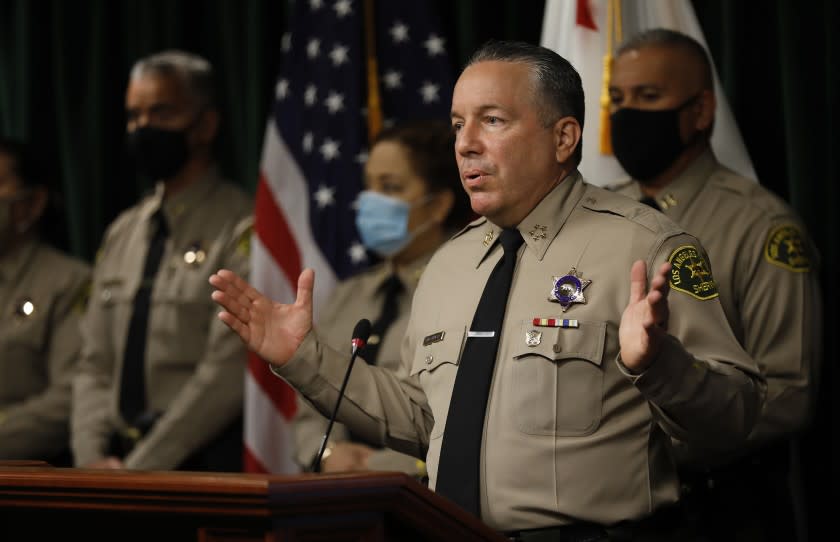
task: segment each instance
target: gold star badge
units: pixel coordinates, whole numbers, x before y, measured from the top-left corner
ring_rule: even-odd
[[[528,232],[528,234],[532,239],[534,241],[545,239],[547,235],[547,226],[536,224],[533,229]]]

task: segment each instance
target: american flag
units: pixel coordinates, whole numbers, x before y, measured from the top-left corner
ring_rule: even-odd
[[[273,299],[287,304],[294,301],[298,276],[303,268],[312,267],[316,274],[314,301],[315,319],[336,282],[362,270],[372,262],[356,233],[354,203],[362,184],[362,169],[368,153],[368,115],[379,111],[368,111],[369,48],[364,0],[297,0],[288,32],[279,40],[283,51],[281,72],[276,82],[273,108],[265,131],[255,209],[255,229],[252,244],[252,285]],[[430,2],[370,2],[373,8],[376,78],[384,126],[406,118],[448,118],[453,80],[450,58]],[[252,472],[292,473],[297,471],[288,425],[295,413],[295,391],[269,373],[264,362],[251,353],[245,391],[245,471]]]

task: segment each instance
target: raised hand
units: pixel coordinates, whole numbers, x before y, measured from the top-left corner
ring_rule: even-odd
[[[212,299],[224,309],[217,317],[236,332],[247,346],[265,360],[275,365],[282,366],[291,358],[309,331],[312,327],[312,295],[314,283],[314,270],[305,268],[298,279],[297,298],[294,304],[284,304],[275,302],[262,294],[240,277],[230,270],[223,269],[210,276],[209,281],[215,288],[211,295]]]
[[[619,329],[620,354],[623,364],[632,371],[640,372],[647,368],[659,352],[661,341],[666,334],[669,315],[667,296],[670,291],[668,277],[671,267],[671,263],[664,263],[659,268],[651,281],[649,291],[647,285],[647,271],[645,262],[640,260],[633,263],[630,274],[630,294],[628,304],[623,313]]]

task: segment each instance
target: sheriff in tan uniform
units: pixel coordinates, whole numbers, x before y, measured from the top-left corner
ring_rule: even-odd
[[[339,283],[331,294],[329,302],[323,308],[318,323],[319,335],[324,342],[340,353],[348,351],[352,332],[361,315],[376,315],[382,306],[383,285],[393,272],[393,263],[383,262],[375,267]],[[377,365],[398,374],[404,373],[404,367],[400,362],[400,347],[408,322],[411,300],[421,274],[431,255],[427,255],[395,271],[403,286],[398,299],[397,317],[382,337],[371,337],[368,342],[380,342]],[[299,409],[293,424],[296,445],[295,450],[298,463],[304,467],[309,467],[319,448],[328,423],[327,419],[299,396]],[[366,462],[371,470],[401,471],[414,475],[425,473],[425,465],[417,458],[388,449],[381,449],[373,452]],[[343,424],[334,424],[330,437],[331,442],[347,441],[351,435]],[[365,351],[361,350],[360,358],[365,359]]]
[[[447,445],[450,404],[458,404],[465,396],[452,394],[463,370],[493,364],[490,386],[475,457],[457,466],[478,473],[476,513],[488,524],[524,541],[538,528],[543,539],[606,540],[610,530],[629,525],[657,535],[666,525],[653,525],[679,497],[670,436],[691,442],[741,440],[750,432],[763,398],[763,384],[750,357],[741,349],[726,322],[706,253],[698,241],[667,218],[630,199],[586,184],[577,170],[584,99],[579,76],[565,60],[545,48],[520,43],[494,42],[481,47],[463,71],[453,93],[452,122],[456,135],[455,149],[463,184],[480,218],[441,248],[426,267],[414,297],[401,358],[407,379],[362,363],[354,368],[338,418],[367,440],[413,454],[425,454],[431,485],[438,491],[461,475],[450,470],[446,482],[437,476],[444,458],[457,457]],[[212,297],[226,309],[219,316],[323,412],[335,405],[347,358],[323,344],[306,318],[311,306],[312,272],[302,272],[295,306],[272,304],[234,274],[221,270],[210,278],[217,290]],[[485,291],[503,254],[500,246],[514,230],[525,242],[517,249],[495,359],[465,359],[476,342],[497,332],[471,328],[479,302],[485,306]],[[632,540],[653,540],[631,529]],[[673,525],[656,539],[674,534]]]
[[[708,149],[655,198],[662,212],[687,230],[697,234],[710,255],[723,309],[738,341],[755,360],[767,380],[767,395],[759,421],[750,436],[750,447],[759,447],[783,435],[798,432],[810,418],[814,399],[813,392],[820,362],[821,326],[821,301],[816,269],[815,250],[800,220],[784,202],[757,183],[740,176],[718,163]],[[620,193],[638,199],[643,197],[638,181],[628,180],[613,187]],[[702,464],[709,462],[708,452],[683,450],[681,454],[686,462]]]
[[[171,232],[152,291],[145,370],[148,410],[163,413],[151,429],[124,460],[125,467],[140,469],[175,469],[182,461],[221,432],[241,415],[246,352],[240,341],[215,320],[206,277],[219,266],[231,266],[248,273],[252,201],[240,190],[219,178],[218,172],[212,168],[203,179],[172,197],[163,200],[163,184],[159,184],[155,193],[119,216],[106,232],[96,263],[91,297],[82,327],[83,345],[79,373],[74,386],[73,447],[77,464],[84,465],[105,457],[109,437],[116,431],[125,431],[133,420],[123,420],[119,413],[119,384],[126,337],[150,236],[150,218],[161,207]]]
[[[0,258],[0,380],[0,459],[34,459],[51,460],[69,449],[69,428],[71,385],[81,343],[78,330],[89,288],[90,270],[86,263],[61,253],[35,238],[31,238],[12,252]]]

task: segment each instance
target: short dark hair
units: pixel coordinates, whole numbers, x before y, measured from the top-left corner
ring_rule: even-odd
[[[130,73],[130,80],[149,74],[170,77],[177,77],[183,84],[186,91],[199,107],[217,107],[217,102],[213,67],[209,61],[198,55],[180,50],[167,50],[144,57],[135,62]]]
[[[677,31],[663,28],[654,28],[635,34],[622,43],[618,49],[616,57],[630,51],[650,47],[678,49],[686,53],[697,61],[703,71],[703,82],[709,89],[713,89],[712,63],[705,47],[692,37]]]
[[[454,203],[444,223],[445,227],[452,229],[459,229],[471,220],[473,216],[468,196],[462,186],[454,152],[454,137],[450,122],[440,119],[417,119],[400,122],[382,130],[374,140],[371,146],[387,141],[401,144],[407,151],[411,167],[424,181],[429,192],[449,190],[454,194]]]
[[[9,156],[12,160],[12,169],[24,188],[48,187],[47,176],[43,166],[36,156],[32,148],[27,144],[20,140],[12,138],[0,136],[0,154]]]
[[[466,66],[485,61],[518,62],[529,66],[535,86],[534,93],[544,126],[548,127],[564,116],[570,116],[576,119],[582,129],[584,125],[585,109],[584,92],[580,76],[571,63],[555,52],[545,47],[518,41],[503,41],[491,40],[482,45],[469,59]],[[582,156],[582,139],[572,157],[576,166],[580,163]]]

